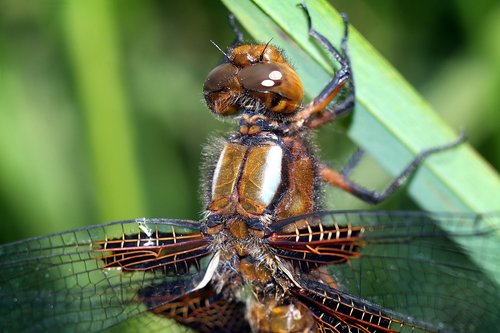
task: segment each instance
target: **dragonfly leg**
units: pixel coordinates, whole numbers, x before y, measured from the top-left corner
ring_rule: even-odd
[[[230,48],[234,48],[234,47],[242,44],[243,42],[243,34],[238,27],[235,21],[235,18],[233,14],[231,13],[229,16],[229,23],[235,35],[235,38],[233,42],[231,43]]]
[[[230,53],[232,49],[242,44],[243,44],[243,34],[239,29],[235,21],[235,17],[231,12],[228,17],[229,23],[232,29],[235,34],[235,38],[229,47],[227,52],[226,52],[219,47],[214,41],[211,41],[214,46],[223,54],[223,56],[220,60],[218,65],[223,64],[231,61],[228,55],[228,53]]]
[[[358,148],[351,157],[347,163],[344,167],[339,173],[345,177],[348,177],[351,173],[357,166],[363,157],[365,153],[364,149]]]
[[[303,121],[304,125],[309,128],[315,128],[320,126],[348,113],[353,109],[355,102],[355,93],[350,60],[347,51],[348,25],[347,17],[342,13],[344,24],[344,34],[341,43],[341,47],[339,51],[327,38],[312,27],[311,18],[305,3],[302,3],[301,6],[306,14],[308,25],[308,29],[309,35],[315,39],[339,62],[340,66],[331,80],[316,97],[299,112],[296,116],[296,121]],[[348,95],[341,101],[331,108],[326,107],[333,100],[346,85],[348,85],[349,91]]]
[[[462,143],[466,140],[466,134],[462,131],[457,139],[449,143],[429,148],[419,153],[393,181],[381,192],[371,190],[349,180],[346,175],[336,171],[323,164],[319,165],[319,173],[324,181],[332,185],[340,188],[352,194],[362,200],[369,203],[375,204],[385,200],[389,196],[404,184],[422,162],[429,156],[433,154],[451,149]]]

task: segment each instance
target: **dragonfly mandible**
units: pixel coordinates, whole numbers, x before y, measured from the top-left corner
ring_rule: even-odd
[[[366,201],[374,203],[384,200],[404,182],[427,156],[457,146],[464,138],[422,151],[382,193],[366,189],[318,160],[310,140],[310,131],[350,112],[355,103],[352,70],[347,52],[347,20],[344,36],[338,49],[313,28],[307,9],[302,6],[309,22],[309,34],[335,58],[340,67],[321,93],[308,104],[302,105],[303,93],[301,80],[277,48],[269,44],[237,45],[224,52],[226,60],[209,74],[204,86],[204,96],[211,111],[221,117],[239,117],[238,129],[210,148],[214,157],[207,160],[207,169],[211,171],[205,182],[206,211],[200,222],[165,219],[141,219],[98,225],[4,245],[0,249],[0,312],[2,331],[40,331],[98,332],[144,315],[141,326],[158,324],[167,331],[172,320],[192,330],[202,332],[456,332],[491,331],[500,314],[498,280],[477,268],[465,251],[436,226],[436,222],[449,225],[455,238],[477,238],[482,244],[484,259],[498,264],[498,254],[489,251],[495,230],[492,226],[498,215],[439,214],[411,212],[322,211],[322,183],[334,185]]]

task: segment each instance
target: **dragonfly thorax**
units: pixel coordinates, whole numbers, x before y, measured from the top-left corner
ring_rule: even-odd
[[[215,225],[223,223],[234,216],[249,224],[251,229],[264,229],[275,221],[281,220],[286,218],[311,213],[319,207],[317,200],[321,193],[319,186],[315,159],[307,143],[303,137],[288,136],[277,137],[267,132],[260,132],[253,136],[236,135],[230,137],[218,151],[218,158],[208,183],[206,195],[207,201],[206,217]]]

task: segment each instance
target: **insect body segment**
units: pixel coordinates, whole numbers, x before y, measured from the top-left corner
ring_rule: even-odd
[[[498,300],[500,290],[473,267],[463,264],[464,255],[433,222],[450,224],[454,220],[446,215],[400,212],[322,212],[322,186],[330,183],[368,202],[379,203],[402,185],[427,156],[456,146],[466,138],[461,136],[453,142],[426,150],[419,154],[383,192],[371,191],[349,180],[348,173],[337,172],[318,160],[309,132],[351,111],[354,105],[353,75],[347,50],[347,22],[344,16],[345,32],[339,50],[313,28],[307,8],[302,5],[309,23],[309,35],[325,48],[339,64],[338,70],[319,95],[307,104],[301,104],[304,94],[301,80],[278,49],[268,44],[240,45],[225,53],[227,61],[209,73],[203,89],[207,106],[215,115],[239,117],[238,130],[229,134],[207,153],[203,220],[195,222],[164,219],[144,219],[92,227],[0,246],[0,311],[10,311],[7,316],[0,312],[0,322],[7,317],[10,331],[22,331],[25,317],[29,317],[29,328],[41,332],[65,329],[75,332],[97,332],[145,312],[159,320],[171,319],[198,332],[333,333],[448,332],[439,321],[432,324],[398,313],[430,305],[431,315],[425,312],[412,313],[436,322],[435,312],[448,325],[462,333],[481,326],[483,316],[496,323],[500,321]],[[500,262],[488,249],[494,241],[487,219],[499,216],[466,216],[456,222],[459,235],[484,237],[485,255]],[[477,305],[485,303],[491,310],[467,305],[467,312],[453,317],[452,307],[458,302]],[[87,322],[75,322],[73,315],[87,311]],[[444,285],[456,288],[453,297],[441,293]],[[374,282],[366,287],[361,277]],[[19,312],[10,309],[19,304],[23,306]]]
[[[217,152],[218,160],[212,173],[207,181],[210,185],[206,194],[206,218],[203,229],[212,238],[211,250],[220,254],[221,262],[212,281],[215,289],[226,294],[229,299],[237,299],[244,288],[248,288],[252,296],[247,303],[246,317],[253,332],[307,332],[320,331],[343,332],[375,332],[378,328],[389,333],[389,323],[377,323],[377,318],[365,319],[363,309],[350,308],[360,313],[360,318],[346,319],[346,313],[333,311],[328,320],[317,314],[324,311],[312,292],[302,290],[308,278],[319,278],[325,288],[336,288],[335,278],[322,268],[326,265],[346,263],[360,257],[359,250],[364,244],[360,239],[364,228],[354,228],[348,225],[324,225],[316,218],[307,216],[321,209],[321,183],[326,182],[339,187],[367,201],[383,199],[403,183],[421,159],[415,161],[380,195],[351,182],[346,177],[317,161],[307,130],[324,124],[352,110],[354,103],[354,90],[350,63],[347,53],[347,25],[340,52],[311,26],[307,9],[303,6],[309,20],[309,33],[337,59],[341,66],[321,93],[307,105],[302,106],[303,90],[299,77],[276,48],[267,44],[235,46],[226,55],[228,62],[217,67],[209,73],[204,86],[205,101],[213,113],[224,116],[240,114],[239,131],[229,135]],[[280,221],[300,216],[305,217],[280,228],[274,227]],[[349,91],[346,97],[330,108],[329,104],[344,90]],[[444,146],[429,152],[450,148]],[[326,295],[321,302],[327,302]]]
[[[279,114],[287,114],[295,112],[299,107],[303,97],[303,88],[300,78],[276,48],[267,44],[265,45],[244,45],[233,48],[227,56],[230,62],[220,65],[210,72],[204,84],[204,95],[208,106],[214,113],[222,116],[233,115],[243,110],[248,110],[254,112],[263,110]]]

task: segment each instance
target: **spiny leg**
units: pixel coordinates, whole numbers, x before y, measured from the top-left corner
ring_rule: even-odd
[[[453,141],[443,145],[432,147],[423,151],[416,156],[406,167],[383,191],[379,192],[371,190],[349,180],[347,176],[332,169],[323,164],[319,165],[319,172],[323,180],[350,193],[366,202],[374,204],[378,203],[384,200],[404,184],[422,162],[429,156],[433,154],[451,149],[462,143],[466,140],[466,135],[464,131],[462,131],[457,139]]]
[[[235,17],[231,12],[228,17],[229,23],[232,29],[236,36],[232,43],[230,45],[228,49],[228,54],[213,41],[211,41],[214,46],[223,54],[223,58],[219,61],[219,64],[223,64],[228,62],[232,62],[228,55],[229,52],[234,48],[242,44],[243,42],[243,34],[239,29],[235,21]]]
[[[328,50],[339,63],[340,67],[336,72],[333,78],[325,87],[316,98],[307,105],[296,115],[295,120],[299,122],[302,121],[305,127],[314,128],[320,126],[351,111],[355,102],[355,96],[354,87],[350,62],[347,52],[348,24],[347,17],[342,15],[344,23],[344,35],[341,42],[341,51],[337,50],[327,38],[313,28],[310,15],[305,3],[299,4],[303,9],[307,18],[309,35],[314,38],[324,47]],[[331,108],[327,108],[328,104],[333,100],[347,83],[349,83],[349,95],[341,102]]]
[[[341,52],[324,36],[312,27],[312,20],[308,8],[304,2],[298,5],[304,10],[306,15],[308,26],[308,31],[309,35],[316,39],[322,46],[328,50],[341,65],[348,65],[349,63],[347,55],[348,24],[347,16],[343,12],[341,15],[344,25],[344,34],[341,41]]]
[[[231,43],[230,48],[232,48],[243,43],[243,34],[239,29],[235,21],[235,18],[233,14],[231,13],[229,16],[229,23],[235,35],[235,38],[233,42]]]
[[[365,153],[364,149],[358,148],[350,158],[346,165],[344,167],[340,172],[341,176],[348,177],[351,173],[357,166],[363,157]]]
[[[344,100],[330,108],[324,108],[321,112],[321,109],[304,120],[303,125],[309,128],[313,129],[321,126],[331,121],[349,113],[352,111],[355,103],[355,98],[354,94],[349,94]]]

